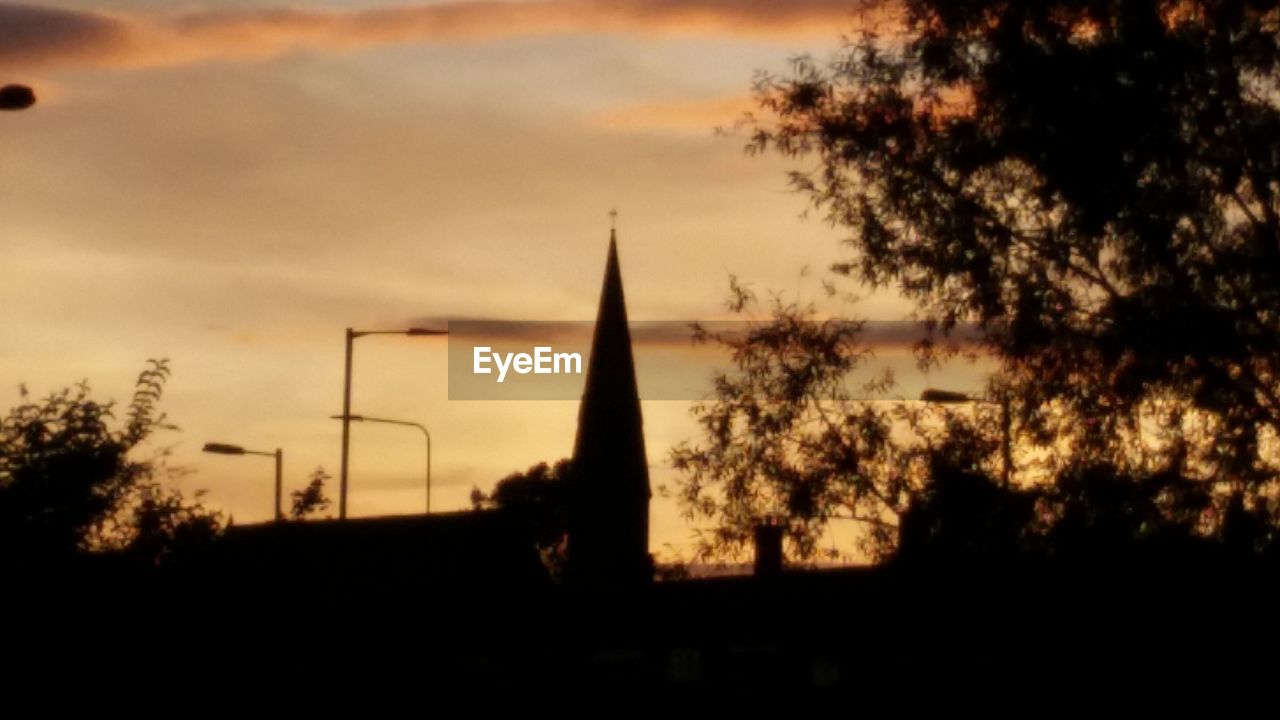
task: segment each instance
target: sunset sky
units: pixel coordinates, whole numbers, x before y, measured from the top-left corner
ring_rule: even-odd
[[[200,454],[207,440],[284,450],[286,491],[300,487],[318,465],[337,475],[343,355],[343,328],[400,329],[422,318],[593,319],[607,248],[610,209],[617,208],[621,265],[632,320],[723,318],[730,273],[758,287],[816,298],[823,269],[838,258],[839,230],[802,215],[806,201],[786,187],[787,161],[743,154],[744,137],[715,135],[748,108],[755,71],[783,72],[793,54],[829,55],[859,21],[852,0],[572,0],[408,3],[368,0],[178,2],[151,0],[70,1],[0,5],[0,82],[32,85],[40,101],[28,111],[0,114],[0,344],[0,402],[12,407],[23,381],[39,396],[87,377],[99,395],[127,401],[134,377],[149,357],[170,357],[174,373],[163,407],[181,430],[160,439],[173,447],[172,464],[194,471],[174,481],[182,490],[208,489],[207,502],[244,522],[267,519],[271,508],[270,460]],[[473,486],[488,490],[503,474],[571,453],[577,402],[448,401],[446,343],[432,338],[367,337],[356,341],[354,412],[422,422],[434,433],[434,508],[462,509]],[[422,511],[422,438],[408,428],[355,425],[352,443],[352,515]],[[646,436],[654,486],[670,481],[667,448],[696,433],[685,402],[646,402]],[[666,502],[653,512],[652,548],[683,547],[691,531]],[[855,311],[873,319],[904,319],[910,308],[890,293],[867,297]],[[929,382],[976,390],[973,373],[964,369]]]

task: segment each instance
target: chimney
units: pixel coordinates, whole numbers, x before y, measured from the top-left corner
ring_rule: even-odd
[[[756,526],[754,534],[755,546],[754,576],[758,578],[770,578],[779,576],[783,569],[783,535],[784,527],[780,519],[775,516],[770,516],[762,523]]]

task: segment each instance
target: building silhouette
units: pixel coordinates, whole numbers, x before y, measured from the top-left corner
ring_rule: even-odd
[[[607,261],[581,403],[572,463],[568,524],[569,537],[567,579],[576,586],[607,590],[639,587],[653,580],[653,562],[648,550],[650,488],[642,416],[617,249],[616,230],[611,230]]]

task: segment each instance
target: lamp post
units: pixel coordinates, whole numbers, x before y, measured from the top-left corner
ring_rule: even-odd
[[[342,435],[340,473],[339,519],[345,519],[347,515],[350,422],[351,418],[352,367],[354,339],[370,335],[393,335],[416,336],[448,335],[448,331],[422,328],[412,328],[401,330],[385,330],[363,331],[345,328],[345,349],[344,384],[342,422]]]
[[[359,415],[349,415],[344,418],[350,421],[379,423],[397,425],[417,428],[423,433],[426,444],[426,475],[425,480],[426,502],[426,513],[430,515],[431,509],[431,437],[427,428],[421,424],[415,422]],[[331,419],[344,419],[343,415],[333,415]]]
[[[36,104],[36,97],[33,90],[29,86],[17,84],[10,84],[0,87],[0,111],[17,111],[26,109]]]
[[[282,450],[278,448],[273,452],[248,450],[240,446],[223,443],[206,443],[203,447],[204,452],[215,454],[232,455],[257,455],[275,458],[275,501],[274,506],[275,512],[274,517],[277,522],[283,518],[282,505]]]
[[[1007,393],[1001,391],[998,401],[994,401],[976,398],[964,393],[930,388],[921,392],[920,401],[948,405],[980,403],[995,404],[1000,407],[1002,471],[1002,483],[1005,488],[1009,487],[1012,464],[1010,401]]]

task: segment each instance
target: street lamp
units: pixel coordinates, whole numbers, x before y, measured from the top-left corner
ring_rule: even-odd
[[[36,103],[36,97],[33,90],[28,86],[17,84],[11,84],[0,87],[0,111],[15,111],[27,109]]]
[[[953,391],[928,388],[921,393],[920,400],[926,402],[948,405],[980,403],[995,404],[1001,408],[1001,427],[1002,483],[1006,489],[1009,485],[1012,465],[1011,446],[1011,432],[1010,401],[1007,392],[1001,392],[998,401],[987,400],[982,398],[976,398],[964,393]]]
[[[282,450],[278,448],[273,452],[258,451],[248,450],[240,446],[223,443],[206,443],[203,447],[204,452],[215,454],[234,455],[256,455],[274,457],[275,461],[275,521],[283,519],[282,506]]]
[[[340,473],[339,519],[345,519],[347,515],[349,452],[349,428],[351,417],[352,366],[354,339],[369,335],[394,335],[417,336],[448,335],[448,331],[422,328],[412,328],[401,330],[358,331],[351,328],[345,328],[345,357],[343,411],[341,416],[342,422],[342,435]]]
[[[347,416],[335,415],[331,419],[346,419],[350,421],[390,424],[417,428],[423,433],[426,443],[426,513],[430,515],[431,509],[431,437],[427,428],[419,423],[408,421],[380,418],[361,415],[351,415]]]

